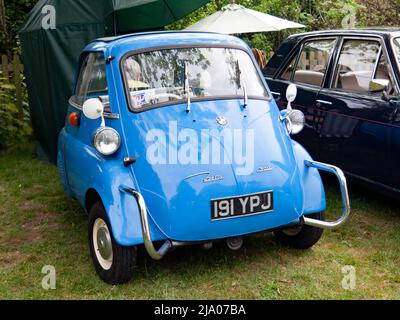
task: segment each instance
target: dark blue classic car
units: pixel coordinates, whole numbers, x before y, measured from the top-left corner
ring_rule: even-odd
[[[315,159],[332,163],[341,167],[348,176],[388,194],[400,197],[400,171],[398,167],[400,160],[400,114],[399,105],[400,29],[368,29],[364,30],[346,30],[313,32],[294,35],[287,39],[269,62],[264,71],[269,86],[280,108],[286,108],[285,91],[289,84],[294,83],[298,86],[298,96],[294,107],[304,112],[306,119],[306,129],[295,138],[307,148]]]

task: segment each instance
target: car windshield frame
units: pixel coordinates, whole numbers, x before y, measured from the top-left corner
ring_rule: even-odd
[[[140,108],[134,107],[132,104],[128,82],[126,75],[126,68],[125,63],[128,58],[138,55],[148,53],[166,50],[192,49],[226,49],[239,50],[247,54],[255,69],[256,74],[259,78],[262,85],[265,90],[266,96],[260,96],[248,95],[248,99],[267,101],[272,101],[272,96],[260,69],[259,68],[256,62],[246,49],[240,46],[215,44],[189,44],[185,45],[181,45],[159,46],[135,50],[127,52],[120,60],[120,71],[124,88],[125,96],[129,110],[134,113],[140,113],[159,108],[176,105],[184,104],[188,102],[188,98],[183,98],[179,100],[158,103],[153,105]],[[193,103],[210,101],[225,100],[244,99],[246,94],[245,93],[237,95],[211,96],[203,97],[193,97],[190,99]]]

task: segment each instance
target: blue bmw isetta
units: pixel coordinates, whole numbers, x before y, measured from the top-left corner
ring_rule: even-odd
[[[289,107],[281,113],[271,95],[250,49],[242,40],[231,36],[208,33],[170,32],[155,32],[100,39],[92,42],[83,50],[68,111],[66,124],[59,136],[58,165],[62,182],[68,195],[78,200],[89,215],[88,231],[89,247],[96,271],[105,282],[112,284],[125,283],[132,278],[137,256],[137,247],[143,244],[152,259],[160,260],[174,247],[200,244],[209,249],[214,241],[224,240],[231,250],[241,249],[244,236],[273,230],[280,243],[301,249],[310,248],[319,240],[324,230],[340,227],[348,217],[350,209],[346,180],[341,170],[333,166],[313,161],[304,148],[290,137],[301,131],[305,123],[304,114]],[[334,173],[339,181],[344,209],[336,222],[327,222],[324,218],[326,203],[324,189],[318,170]],[[288,88],[287,97],[292,103],[296,96],[296,86]]]

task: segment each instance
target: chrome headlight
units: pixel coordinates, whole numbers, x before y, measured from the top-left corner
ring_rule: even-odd
[[[108,127],[103,127],[105,128],[100,128],[96,133],[93,140],[93,144],[97,151],[102,154],[106,156],[114,154],[119,148],[121,143],[120,136],[117,131],[113,129]]]
[[[298,110],[285,110],[282,114],[282,120],[284,120],[286,125],[287,131],[288,129],[289,134],[294,135],[299,133],[304,129],[305,123],[305,117],[302,111]]]

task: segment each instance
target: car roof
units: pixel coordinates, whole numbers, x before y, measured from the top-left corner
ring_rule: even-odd
[[[152,35],[156,35],[177,34],[182,34],[186,33],[195,34],[214,34],[218,35],[218,33],[208,32],[187,31],[180,31],[173,30],[169,31],[151,31],[145,32],[133,33],[121,35],[106,37],[99,38],[93,41],[108,42],[112,42],[117,41],[122,39]]]
[[[400,27],[375,27],[371,28],[347,29],[326,30],[306,32],[292,35],[288,38],[293,39],[301,39],[307,37],[337,35],[361,35],[365,36],[370,35],[392,37],[400,36]]]
[[[147,32],[130,34],[111,37],[100,38],[95,40],[88,44],[84,51],[89,51],[96,49],[107,47],[111,48],[120,48],[124,50],[128,47],[136,49],[143,49],[151,47],[164,47],[180,45],[191,46],[205,44],[212,44],[229,47],[232,46],[240,47],[248,49],[247,44],[242,40],[234,36],[216,33],[208,32],[178,31],[155,31],[153,32]]]

